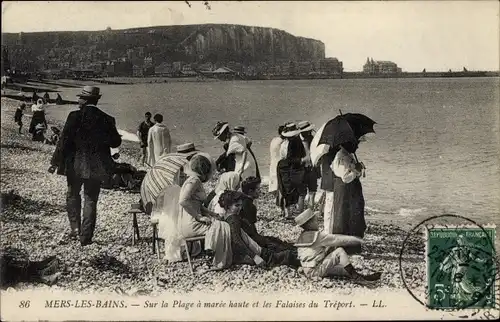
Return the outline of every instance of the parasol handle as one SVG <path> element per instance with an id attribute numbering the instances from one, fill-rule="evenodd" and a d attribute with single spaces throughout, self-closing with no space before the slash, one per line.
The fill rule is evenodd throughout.
<path id="1" fill-rule="evenodd" d="M 339 109 L 340 116 L 341 115 L 343 115 L 341 109 Z"/>

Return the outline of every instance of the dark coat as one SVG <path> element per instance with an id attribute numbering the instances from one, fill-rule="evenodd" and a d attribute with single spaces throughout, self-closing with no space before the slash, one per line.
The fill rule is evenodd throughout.
<path id="1" fill-rule="evenodd" d="M 117 131 L 114 118 L 108 115 L 95 106 L 91 105 L 83 106 L 79 111 L 74 111 L 69 114 L 52 158 L 51 164 L 57 167 L 57 173 L 61 175 L 73 175 L 78 178 L 85 179 L 93 179 L 103 181 L 108 180 L 114 169 L 114 162 L 111 156 L 110 149 L 119 147 L 121 143 L 121 137 Z"/>
<path id="2" fill-rule="evenodd" d="M 33 113 L 29 128 L 29 133 L 32 133 L 32 135 L 35 131 L 36 126 L 39 124 L 44 124 L 45 126 L 45 128 L 47 128 L 47 124 L 46 120 L 45 113 L 44 111 L 35 111 Z"/>

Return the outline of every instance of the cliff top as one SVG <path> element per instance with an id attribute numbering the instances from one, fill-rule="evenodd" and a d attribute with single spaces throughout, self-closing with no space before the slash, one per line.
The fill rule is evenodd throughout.
<path id="1" fill-rule="evenodd" d="M 322 43 L 322 41 L 308 37 L 296 36 L 284 30 L 278 28 L 255 26 L 251 26 L 235 24 L 208 23 L 206 24 L 196 24 L 174 25 L 153 26 L 147 27 L 136 27 L 124 29 L 110 29 L 90 31 L 86 30 L 72 31 L 47 31 L 25 32 L 21 32 L 26 35 L 41 34 L 68 33 L 116 33 L 114 34 L 124 33 L 128 34 L 135 33 L 146 33 L 160 31 L 169 31 L 173 29 L 201 29 L 209 27 L 220 27 L 233 28 L 237 27 L 239 28 L 268 29 L 276 31 L 285 33 L 297 38 L 312 41 L 316 41 Z M 16 35 L 20 33 L 3 33 L 2 31 L 2 35 Z"/>

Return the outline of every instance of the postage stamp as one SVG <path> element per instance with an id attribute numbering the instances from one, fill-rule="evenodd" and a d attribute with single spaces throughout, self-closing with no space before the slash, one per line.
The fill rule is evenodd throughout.
<path id="1" fill-rule="evenodd" d="M 435 226 L 426 230 L 426 254 L 428 291 L 427 306 L 433 309 L 491 309 L 495 304 L 495 277 L 497 268 L 495 261 L 495 227 L 481 227 L 470 225 L 461 225 L 459 226 Z"/>

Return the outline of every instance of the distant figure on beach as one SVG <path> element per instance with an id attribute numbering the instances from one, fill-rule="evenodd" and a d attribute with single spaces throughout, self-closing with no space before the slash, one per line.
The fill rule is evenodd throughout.
<path id="1" fill-rule="evenodd" d="M 281 124 L 278 128 L 278 136 L 272 139 L 270 145 L 270 159 L 269 182 L 269 193 L 277 193 L 278 189 L 277 172 L 277 165 L 280 158 L 280 147 L 284 140 L 284 138 L 282 135 L 285 126 Z"/>
<path id="2" fill-rule="evenodd" d="M 50 96 L 48 92 L 46 92 L 43 97 L 44 101 L 46 104 L 50 102 Z"/>
<path id="3" fill-rule="evenodd" d="M 48 171 L 53 174 L 56 169 L 58 174 L 66 176 L 68 188 L 67 197 L 67 208 L 71 231 L 67 237 L 74 239 L 79 235 L 82 247 L 91 244 L 95 229 L 97 212 L 97 205 L 102 183 L 108 181 L 114 170 L 114 162 L 110 153 L 110 149 L 119 147 L 122 141 L 115 124 L 115 119 L 102 111 L 96 106 L 101 96 L 99 87 L 85 86 L 78 96 L 79 110 L 70 112 L 51 160 L 51 166 Z M 82 184 L 84 193 L 83 220 L 81 218 L 81 199 L 80 195 Z"/>
<path id="4" fill-rule="evenodd" d="M 353 282 L 365 285 L 374 283 L 382 277 L 380 272 L 364 275 L 357 272 L 351 263 L 349 257 L 343 247 L 348 247 L 361 245 L 362 240 L 358 237 L 335 234 L 329 234 L 319 230 L 317 215 L 311 209 L 307 209 L 295 218 L 296 225 L 304 229 L 294 245 L 298 248 L 298 256 L 302 266 L 298 271 L 310 279 L 332 277 L 349 277 Z"/>
<path id="5" fill-rule="evenodd" d="M 293 219 L 292 207 L 296 205 L 299 212 L 303 211 L 305 197 L 307 193 L 304 181 L 305 173 L 305 164 L 306 152 L 302 142 L 299 136 L 300 132 L 295 123 L 288 123 L 282 133 L 285 139 L 280 148 L 280 155 L 281 159 L 278 163 L 277 167 L 278 177 L 278 186 L 281 199 L 280 206 L 286 219 Z"/>
<path id="6" fill-rule="evenodd" d="M 246 137 L 240 134 L 231 132 L 227 122 L 218 122 L 212 131 L 214 138 L 226 143 L 228 143 L 228 148 L 226 152 L 226 155 L 234 154 L 235 158 L 235 167 L 234 171 L 238 173 L 243 181 L 248 177 L 257 175 L 257 169 L 255 161 L 248 149 L 248 141 Z"/>
<path id="7" fill-rule="evenodd" d="M 244 136 L 247 141 L 247 148 L 253 159 L 255 164 L 256 170 L 256 177 L 260 179 L 261 179 L 260 172 L 258 165 L 257 160 L 254 153 L 251 148 L 252 144 L 252 142 L 250 138 L 248 136 L 245 127 L 241 126 L 235 126 L 233 130 L 233 132 L 241 135 Z"/>
<path id="8" fill-rule="evenodd" d="M 32 118 L 30 124 L 29 131 L 32 135 L 32 140 L 35 141 L 43 142 L 45 138 L 44 133 L 47 128 L 47 122 L 46 120 L 43 100 L 40 97 L 35 105 L 32 106 Z"/>
<path id="9" fill-rule="evenodd" d="M 155 114 L 154 119 L 155 124 L 149 129 L 148 134 L 147 142 L 148 158 L 148 164 L 153 167 L 156 162 L 161 156 L 161 155 L 170 153 L 171 147 L 171 138 L 170 133 L 168 129 L 163 123 L 163 116 L 160 114 Z"/>
<path id="10" fill-rule="evenodd" d="M 300 136 L 306 152 L 305 163 L 305 177 L 304 182 L 306 186 L 308 195 L 308 207 L 313 209 L 318 183 L 318 179 L 320 176 L 318 168 L 313 166 L 312 163 L 310 153 L 310 146 L 314 136 L 312 132 L 315 127 L 307 121 L 303 121 L 298 123 L 298 127 L 301 132 Z"/>
<path id="11" fill-rule="evenodd" d="M 16 110 L 14 117 L 14 120 L 17 125 L 18 123 L 19 129 L 19 134 L 22 134 L 22 128 L 23 124 L 22 121 L 23 113 L 26 107 L 26 105 L 24 102 L 20 104 Z"/>
<path id="12" fill-rule="evenodd" d="M 151 120 L 152 115 L 150 112 L 146 112 L 145 115 L 145 120 L 142 122 L 140 124 L 137 131 L 137 135 L 140 141 L 140 145 L 142 152 L 142 164 L 144 167 L 145 161 L 146 163 L 147 153 L 148 133 L 150 128 L 154 125 L 152 121 Z"/>
<path id="13" fill-rule="evenodd" d="M 34 91 L 32 97 L 32 102 L 35 103 L 38 101 L 39 97 L 36 92 L 37 91 Z"/>
<path id="14" fill-rule="evenodd" d="M 57 105 L 61 105 L 63 102 L 63 100 L 59 93 L 57 93 L 57 96 L 55 102 Z"/>

